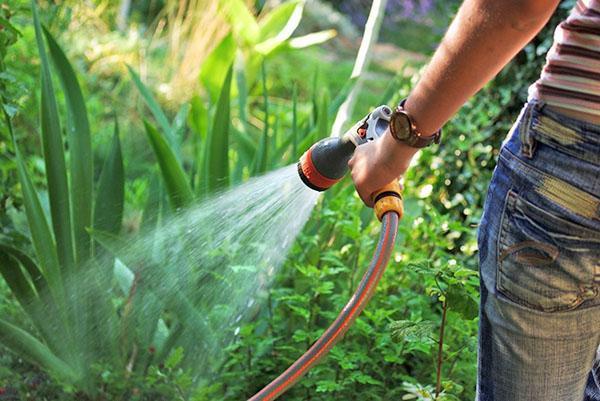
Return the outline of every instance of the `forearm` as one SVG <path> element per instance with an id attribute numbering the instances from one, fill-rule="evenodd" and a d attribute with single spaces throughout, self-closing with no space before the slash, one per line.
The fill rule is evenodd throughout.
<path id="1" fill-rule="evenodd" d="M 411 93 L 405 105 L 406 110 L 412 117 L 419 130 L 426 135 L 432 133 L 445 124 L 463 104 L 489 81 L 538 33 L 548 20 L 558 4 L 560 0 L 466 0 L 463 4 L 420 80 Z"/>

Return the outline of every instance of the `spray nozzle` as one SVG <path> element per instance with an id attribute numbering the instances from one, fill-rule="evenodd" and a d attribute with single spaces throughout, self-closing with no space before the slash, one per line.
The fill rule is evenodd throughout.
<path id="1" fill-rule="evenodd" d="M 298 164 L 298 170 L 301 180 L 309 187 L 318 191 L 323 191 L 329 188 L 343 178 L 347 171 L 347 165 L 356 147 L 363 144 L 376 139 L 382 135 L 388 127 L 392 111 L 388 106 L 383 105 L 378 107 L 358 122 L 341 137 L 331 137 L 323 139 L 312 146 L 302 155 Z"/>
<path id="2" fill-rule="evenodd" d="M 298 172 L 301 179 L 308 187 L 317 191 L 325 191 L 343 178 L 347 171 L 347 164 L 353 154 L 356 147 L 378 138 L 383 135 L 389 126 L 392 111 L 388 106 L 384 105 L 378 107 L 358 122 L 341 137 L 331 137 L 323 139 L 313 145 L 303 154 L 298 163 Z M 402 213 L 401 191 L 398 183 L 392 183 L 373 194 L 374 206 L 377 216 L 380 220 L 387 211 L 396 211 L 401 217 Z"/>

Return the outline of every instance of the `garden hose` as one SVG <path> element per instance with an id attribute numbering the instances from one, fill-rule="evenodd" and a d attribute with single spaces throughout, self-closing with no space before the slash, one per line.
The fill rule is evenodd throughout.
<path id="1" fill-rule="evenodd" d="M 355 292 L 336 319 L 316 342 L 298 359 L 285 371 L 278 377 L 252 397 L 248 401 L 267 401 L 274 400 L 288 390 L 292 386 L 330 351 L 333 346 L 343 337 L 367 304 L 373 294 L 378 283 L 389 261 L 396 237 L 400 215 L 396 211 L 385 212 L 382 218 L 382 227 L 378 244 L 370 264 Z"/>
<path id="2" fill-rule="evenodd" d="M 368 268 L 355 292 L 338 316 L 315 343 L 283 373 L 248 400 L 250 401 L 271 401 L 282 395 L 327 354 L 332 348 L 345 334 L 368 303 L 389 261 L 395 243 L 399 221 L 404 213 L 399 182 L 393 182 L 372 194 L 375 213 L 382 224 L 378 245 Z M 326 190 L 342 178 L 347 169 L 347 163 L 356 146 L 378 138 L 387 128 L 391 111 L 387 106 L 381 106 L 357 124 L 341 138 L 328 138 L 316 143 L 303 155 L 298 164 L 298 172 L 303 182 L 311 188 L 320 191 Z"/>

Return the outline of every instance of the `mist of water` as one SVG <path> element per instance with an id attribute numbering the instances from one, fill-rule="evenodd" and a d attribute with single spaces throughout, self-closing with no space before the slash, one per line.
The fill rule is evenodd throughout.
<path id="1" fill-rule="evenodd" d="M 162 221 L 158 228 L 141 234 L 125 243 L 111 246 L 111 254 L 117 255 L 116 261 L 106 256 L 108 264 L 98 258 L 93 265 L 67 280 L 68 304 L 71 310 L 67 317 L 56 318 L 49 309 L 45 330 L 51 332 L 65 332 L 60 328 L 70 315 L 75 322 L 61 340 L 65 360 L 83 369 L 100 360 L 113 360 L 133 371 L 143 371 L 153 362 L 158 361 L 178 346 L 184 350 L 184 367 L 191 369 L 196 377 L 204 377 L 217 369 L 222 360 L 224 347 L 231 343 L 241 325 L 256 313 L 272 281 L 295 239 L 309 217 L 318 195 L 303 184 L 298 177 L 295 166 L 288 166 L 245 183 L 201 202 Z"/>

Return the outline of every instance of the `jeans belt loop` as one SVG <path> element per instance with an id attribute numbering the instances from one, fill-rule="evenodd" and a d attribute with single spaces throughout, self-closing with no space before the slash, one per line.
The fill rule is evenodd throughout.
<path id="1" fill-rule="evenodd" d="M 531 127 L 533 115 L 534 111 L 542 108 L 544 105 L 536 102 L 532 102 L 527 104 L 525 112 L 523 116 L 523 120 L 519 131 L 521 143 L 521 151 L 522 155 L 530 159 L 534 157 L 536 141 L 531 132 Z"/>

